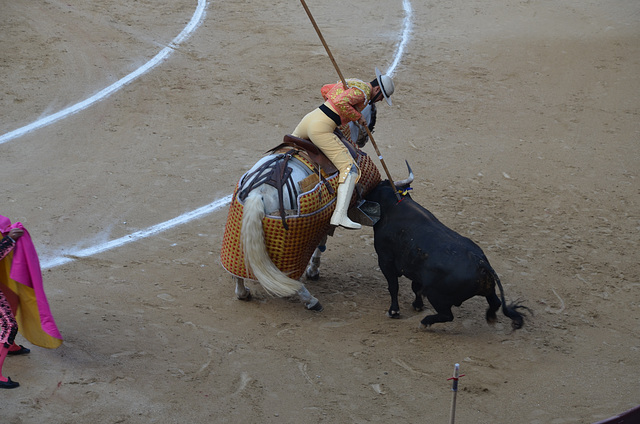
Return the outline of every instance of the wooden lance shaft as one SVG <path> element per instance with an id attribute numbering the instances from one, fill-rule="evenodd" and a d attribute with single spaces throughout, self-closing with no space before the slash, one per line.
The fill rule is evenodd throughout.
<path id="1" fill-rule="evenodd" d="M 300 0 L 302 5 L 306 12 L 324 47 L 337 72 L 344 87 L 347 89 L 348 85 L 335 60 L 328 46 L 305 1 L 306 0 Z M 402 200 L 399 194 L 381 153 L 367 125 L 364 126 L 364 127 L 370 140 L 383 167 L 389 181 L 393 189 L 398 201 Z"/>

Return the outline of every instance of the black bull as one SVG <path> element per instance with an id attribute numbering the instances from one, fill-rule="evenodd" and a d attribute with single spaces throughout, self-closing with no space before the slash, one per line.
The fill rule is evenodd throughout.
<path id="1" fill-rule="evenodd" d="M 496 312 L 502 304 L 503 314 L 512 319 L 512 327 L 519 330 L 525 321 L 517 309 L 529 309 L 517 303 L 506 305 L 503 288 L 498 277 L 480 247 L 471 240 L 462 236 L 444 225 L 430 212 L 406 195 L 399 202 L 388 181 L 383 181 L 364 198 L 380 205 L 380 219 L 374 226 L 374 244 L 380 268 L 388 283 L 388 289 L 391 296 L 391 306 L 388 313 L 391 318 L 399 317 L 398 290 L 398 278 L 403 275 L 412 281 L 412 289 L 416 297 L 412 304 L 415 310 L 423 310 L 423 295 L 427 298 L 437 313 L 426 316 L 420 323 L 426 327 L 439 322 L 453 321 L 452 305 L 459 306 L 466 300 L 475 296 L 485 296 L 489 305 L 486 314 L 486 322 L 493 323 L 497 320 Z M 496 284 L 500 291 L 500 299 L 495 293 Z"/>

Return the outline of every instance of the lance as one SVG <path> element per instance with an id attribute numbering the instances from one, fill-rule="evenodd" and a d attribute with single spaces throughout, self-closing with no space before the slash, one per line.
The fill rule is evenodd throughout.
<path id="1" fill-rule="evenodd" d="M 333 56 L 322 34 L 305 1 L 306 0 L 300 0 L 302 5 L 306 12 L 327 53 L 334 67 L 337 72 L 344 87 L 347 90 L 348 86 L 344 77 L 340 70 L 338 65 Z M 391 186 L 392 187 L 399 203 L 401 199 L 400 195 L 398 192 L 381 153 L 367 125 L 364 126 L 364 127 L 383 167 Z"/>

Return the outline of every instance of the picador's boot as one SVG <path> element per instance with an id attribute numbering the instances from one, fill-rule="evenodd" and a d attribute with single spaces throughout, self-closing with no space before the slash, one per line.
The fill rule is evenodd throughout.
<path id="1" fill-rule="evenodd" d="M 348 218 L 347 213 L 356 181 L 357 175 L 356 173 L 349 173 L 343 183 L 338 185 L 336 207 L 330 220 L 330 224 L 336 226 L 341 226 L 350 229 L 360 229 L 361 225 L 352 221 Z"/>

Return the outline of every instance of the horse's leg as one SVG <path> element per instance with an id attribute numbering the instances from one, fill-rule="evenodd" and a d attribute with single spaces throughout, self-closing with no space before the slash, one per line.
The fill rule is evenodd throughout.
<path id="1" fill-rule="evenodd" d="M 309 291 L 304 286 L 298 291 L 298 295 L 301 301 L 307 309 L 319 312 L 323 310 L 323 307 L 318 300 L 318 299 L 311 295 Z"/>
<path id="2" fill-rule="evenodd" d="M 321 253 L 325 251 L 326 247 L 327 236 L 326 234 L 315 250 L 306 269 L 305 274 L 307 279 L 315 281 L 319 279 L 319 268 L 321 261 Z"/>
<path id="3" fill-rule="evenodd" d="M 319 274 L 320 258 L 322 251 L 318 246 L 314 252 L 307 266 L 305 273 L 307 279 L 315 281 L 319 279 Z"/>
<path id="4" fill-rule="evenodd" d="M 236 295 L 239 300 L 247 301 L 251 300 L 251 293 L 248 287 L 246 287 L 244 283 L 244 279 L 239 277 L 234 276 L 233 279 L 235 281 L 236 285 L 235 291 Z"/>

